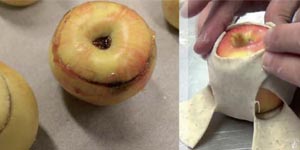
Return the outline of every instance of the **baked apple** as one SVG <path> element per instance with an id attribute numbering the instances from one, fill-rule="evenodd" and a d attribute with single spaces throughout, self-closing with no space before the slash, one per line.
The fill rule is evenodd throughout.
<path id="1" fill-rule="evenodd" d="M 164 14 L 167 21 L 174 27 L 178 29 L 179 29 L 179 0 L 162 0 L 162 5 Z"/>
<path id="2" fill-rule="evenodd" d="M 95 1 L 93 2 L 87 2 L 76 7 L 69 11 L 63 18 L 59 24 L 54 35 L 50 48 L 50 64 L 54 75 L 64 89 L 73 95 L 84 101 L 97 105 L 109 105 L 118 103 L 125 100 L 134 95 L 144 88 L 152 73 L 155 65 L 156 55 L 156 50 L 155 37 L 154 33 L 140 15 L 132 9 L 118 3 L 101 1 Z"/>
<path id="3" fill-rule="evenodd" d="M 2 2 L 6 4 L 14 6 L 18 6 L 22 7 L 23 6 L 27 6 L 33 4 L 39 0 L 0 0 L 0 2 Z"/>
<path id="4" fill-rule="evenodd" d="M 265 46 L 263 40 L 268 28 L 264 26 L 244 24 L 231 29 L 225 35 L 221 41 L 216 51 L 218 56 L 226 58 L 243 58 L 251 56 L 260 51 L 264 50 Z M 269 90 L 264 88 L 260 88 L 257 94 L 256 100 L 259 102 L 259 107 L 257 110 L 258 113 L 263 113 L 278 108 L 283 103 L 282 100 Z"/>
<path id="5" fill-rule="evenodd" d="M 38 111 L 37 106 L 34 95 L 31 89 L 23 78 L 15 71 L 10 68 L 4 64 L 0 62 L 0 111 L 0 150 L 29 150 L 35 139 L 37 133 L 38 125 Z"/>

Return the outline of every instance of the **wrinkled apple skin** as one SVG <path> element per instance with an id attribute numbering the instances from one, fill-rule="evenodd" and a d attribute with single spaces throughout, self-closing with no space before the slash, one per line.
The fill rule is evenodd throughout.
<path id="1" fill-rule="evenodd" d="M 116 3 L 115 2 L 88 2 L 76 7 L 67 13 L 60 23 L 53 38 L 49 53 L 49 59 L 51 68 L 54 75 L 64 89 L 76 97 L 87 102 L 97 105 L 112 105 L 123 101 L 134 95 L 144 88 L 151 76 L 155 65 L 156 55 L 156 50 L 155 37 L 153 32 L 139 15 L 134 11 L 122 5 Z M 92 45 L 92 41 L 100 35 L 110 33 L 112 41 L 111 47 L 106 50 L 101 50 Z M 108 83 L 125 82 L 117 86 L 107 86 Z M 75 28 L 82 25 L 85 31 Z M 107 8 L 104 12 L 102 8 Z"/>
<path id="2" fill-rule="evenodd" d="M 4 3 L 12 6 L 16 6 L 21 7 L 31 5 L 37 2 L 39 0 L 0 0 L 0 2 L 3 2 Z"/>
<path id="3" fill-rule="evenodd" d="M 6 99 L 0 99 L 0 117 L 5 117 L 5 115 L 8 115 L 6 122 L 3 122 L 3 118 L 0 118 L 1 122 L 0 123 L 1 128 L 0 133 L 0 150 L 29 150 L 34 141 L 35 140 L 38 128 L 38 110 L 34 95 L 31 89 L 25 80 L 15 71 L 10 68 L 4 64 L 0 62 L 0 71 L 1 81 L 5 82 L 0 82 L 1 87 L 7 86 L 7 90 L 1 88 L 0 92 L 1 98 L 7 92 L 9 95 L 8 99 L 10 103 L 8 104 L 10 105 L 8 111 L 2 111 L 6 109 L 7 105 L 3 105 L 3 101 Z"/>
<path id="4" fill-rule="evenodd" d="M 253 25 L 249 24 L 245 24 L 243 25 L 237 26 L 233 28 L 226 32 L 226 33 L 219 45 L 217 51 L 218 56 L 225 58 L 238 59 L 245 58 L 249 57 L 258 52 L 265 49 L 265 46 L 263 42 L 263 39 L 268 29 L 266 26 Z M 272 92 L 266 89 L 262 88 L 260 88 L 257 94 L 256 99 L 259 103 L 259 108 L 256 113 L 263 113 L 274 110 L 283 104 L 282 100 Z M 232 37 L 237 34 L 243 34 L 247 36 L 241 38 L 247 38 L 245 39 L 240 39 L 233 41 Z M 248 43 L 244 45 L 238 46 L 234 45 L 240 43 L 237 43 L 248 39 L 250 38 L 253 40 Z M 252 34 L 244 34 L 250 32 L 251 30 Z M 247 37 L 250 36 L 252 37 Z"/>
<path id="5" fill-rule="evenodd" d="M 163 13 L 164 13 L 166 19 L 171 25 L 177 29 L 179 29 L 179 0 L 162 0 Z"/>

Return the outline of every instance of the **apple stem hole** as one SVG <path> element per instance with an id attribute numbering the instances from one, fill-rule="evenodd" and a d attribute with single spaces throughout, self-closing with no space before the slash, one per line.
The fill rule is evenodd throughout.
<path id="1" fill-rule="evenodd" d="M 100 49 L 101 50 L 108 50 L 106 49 L 110 48 L 112 41 L 111 37 L 109 36 L 104 36 L 106 37 L 101 37 L 97 38 L 93 41 L 93 45 Z"/>

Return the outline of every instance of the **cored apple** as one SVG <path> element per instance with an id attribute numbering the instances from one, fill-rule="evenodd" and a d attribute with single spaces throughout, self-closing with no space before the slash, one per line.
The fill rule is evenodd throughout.
<path id="1" fill-rule="evenodd" d="M 264 26 L 256 25 L 245 24 L 243 25 L 237 26 L 227 31 L 220 43 L 217 49 L 217 55 L 221 57 L 228 58 L 244 58 L 249 57 L 260 51 L 263 51 L 265 47 L 263 40 L 264 36 L 265 36 L 268 29 L 268 28 Z M 260 88 L 257 94 L 256 99 L 259 103 L 259 109 L 257 109 L 257 113 L 262 113 L 270 111 L 279 107 L 283 103 L 281 99 L 275 94 L 269 90 L 264 88 Z"/>
<path id="2" fill-rule="evenodd" d="M 97 105 L 109 105 L 121 102 L 136 94 L 144 88 L 152 73 L 155 65 L 156 55 L 156 50 L 155 37 L 154 33 L 139 14 L 126 6 L 116 3 L 104 1 L 94 1 L 92 2 L 87 2 L 76 7 L 69 11 L 63 18 L 59 24 L 53 38 L 50 48 L 49 55 L 51 68 L 56 78 L 64 89 L 76 97 L 87 102 Z"/>
<path id="3" fill-rule="evenodd" d="M 23 6 L 27 6 L 32 4 L 38 1 L 39 0 L 0 0 L 0 2 L 2 2 L 9 5 L 22 7 Z"/>
<path id="4" fill-rule="evenodd" d="M 179 0 L 162 0 L 162 5 L 164 14 L 167 21 L 174 27 L 178 29 L 179 29 Z"/>
<path id="5" fill-rule="evenodd" d="M 264 44 L 263 39 L 268 29 L 267 27 L 256 25 L 252 25 L 244 24 L 246 25 L 235 26 L 237 27 L 231 29 L 227 32 L 226 33 L 219 45 L 218 49 L 217 50 L 217 54 L 222 57 L 231 58 L 237 58 L 248 57 L 254 54 L 259 51 L 264 49 Z"/>

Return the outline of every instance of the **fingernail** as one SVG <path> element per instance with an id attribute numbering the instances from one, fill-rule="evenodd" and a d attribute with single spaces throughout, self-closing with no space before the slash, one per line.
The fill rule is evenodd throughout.
<path id="1" fill-rule="evenodd" d="M 268 50 L 270 46 L 271 39 L 271 35 L 273 30 L 272 28 L 268 30 L 265 36 L 264 41 L 266 50 Z"/>

